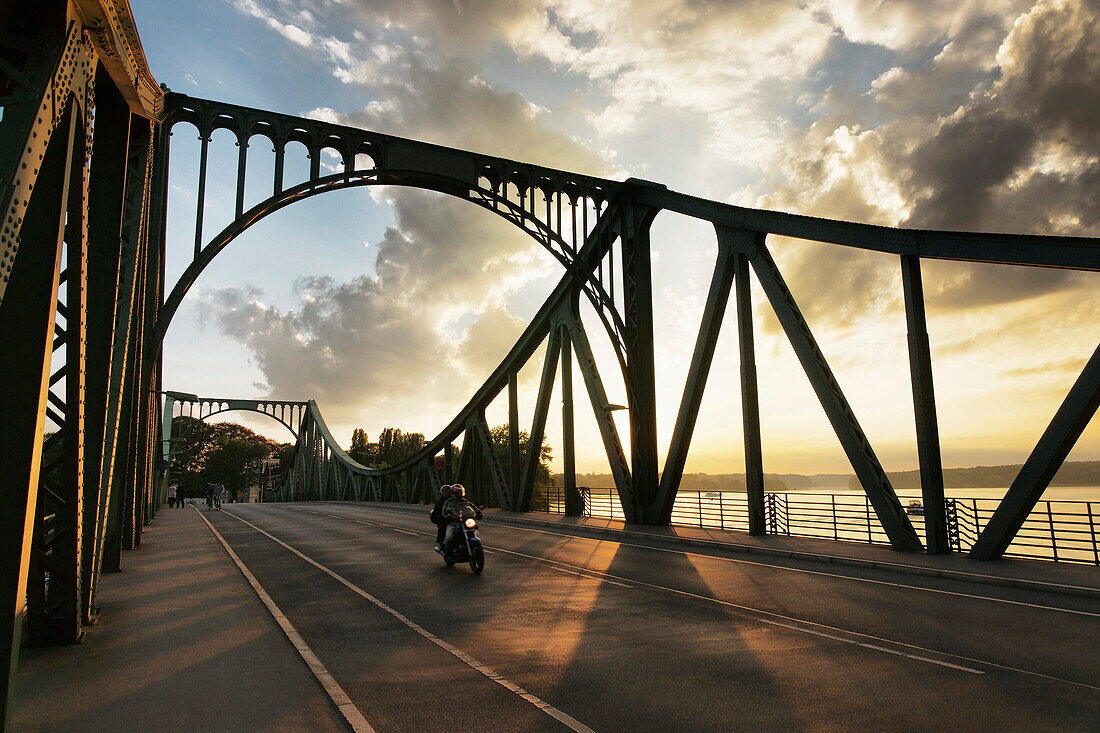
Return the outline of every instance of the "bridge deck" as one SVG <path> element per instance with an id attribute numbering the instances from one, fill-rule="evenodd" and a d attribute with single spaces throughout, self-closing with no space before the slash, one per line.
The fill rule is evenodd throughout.
<path id="1" fill-rule="evenodd" d="M 909 557 L 877 547 L 680 529 L 604 536 L 609 523 L 542 517 L 487 516 L 483 536 L 490 551 L 484 576 L 472 576 L 466 567 L 448 569 L 429 551 L 432 529 L 420 508 L 327 503 L 227 506 L 224 512 L 201 511 L 263 587 L 369 724 L 381 730 L 470 730 L 568 730 L 601 730 L 980 729 L 1095 730 L 1100 724 L 1097 568 L 1025 562 L 974 564 L 958 558 Z M 13 724 L 14 730 L 339 729 L 347 726 L 197 511 L 164 509 L 121 574 L 105 577 L 102 594 L 103 618 L 78 648 L 27 650 L 20 660 Z M 1066 586 L 1049 590 L 993 584 L 987 579 L 917 574 L 931 569 Z M 753 546 L 754 553 L 680 543 L 684 539 Z M 837 556 L 834 563 L 765 552 Z M 910 565 L 903 573 L 872 562 Z M 537 706 L 507 685 L 539 698 Z"/>

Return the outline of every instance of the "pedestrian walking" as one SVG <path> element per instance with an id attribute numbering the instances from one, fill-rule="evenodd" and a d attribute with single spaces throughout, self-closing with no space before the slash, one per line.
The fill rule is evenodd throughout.
<path id="1" fill-rule="evenodd" d="M 167 495 L 167 501 L 170 508 L 174 508 L 176 504 L 177 498 L 177 487 L 174 483 L 168 486 Z"/>

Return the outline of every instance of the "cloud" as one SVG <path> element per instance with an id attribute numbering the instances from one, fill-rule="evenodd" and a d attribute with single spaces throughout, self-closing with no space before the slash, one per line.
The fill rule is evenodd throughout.
<path id="1" fill-rule="evenodd" d="M 858 39 L 876 38 L 905 50 L 939 37 L 942 49 L 914 68 L 893 67 L 875 79 L 859 98 L 823 95 L 823 109 L 829 113 L 806 128 L 791 131 L 784 153 L 775 158 L 773 191 L 757 200 L 761 205 L 834 218 L 917 228 L 1095 236 L 1099 234 L 1100 120 L 1094 101 L 1100 93 L 1100 46 L 1096 3 L 1091 0 L 1041 0 L 1019 15 L 982 3 L 966 3 L 935 22 L 913 19 L 914 27 L 904 30 L 902 20 L 914 6 L 894 3 L 862 16 L 863 2 L 827 3 L 842 30 Z M 1096 300 L 1094 277 L 1074 271 L 929 262 L 924 265 L 926 298 L 931 309 L 952 312 L 1073 292 L 1085 300 Z M 851 316 L 849 292 L 876 292 L 897 282 L 897 262 L 863 260 L 831 247 L 806 247 L 787 266 L 792 290 L 815 293 L 807 312 L 838 325 Z M 885 22 L 899 32 L 880 35 L 863 22 Z M 880 305 L 874 297 L 863 299 L 863 312 L 870 315 Z M 827 273 L 845 272 L 840 286 Z"/>
<path id="2" fill-rule="evenodd" d="M 505 355 L 526 324 L 505 306 L 527 287 L 547 287 L 545 276 L 557 267 L 549 256 L 516 227 L 467 202 L 419 190 L 391 187 L 373 190 L 374 198 L 393 207 L 395 223 L 370 248 L 376 253 L 375 274 L 340 282 L 326 278 L 302 278 L 296 284 L 297 303 L 281 309 L 262 303 L 261 294 L 228 289 L 205 293 L 203 311 L 226 334 L 246 346 L 273 392 L 309 393 L 326 404 L 326 417 L 336 423 L 354 424 L 364 409 L 400 411 L 413 395 L 421 411 L 454 409 L 455 399 L 469 396 Z M 518 93 L 500 89 L 479 76 L 477 54 L 495 45 L 521 44 L 552 33 L 545 8 L 503 1 L 476 4 L 387 2 L 331 4 L 339 19 L 300 12 L 297 4 L 281 0 L 237 0 L 238 8 L 315 57 L 316 62 L 344 83 L 358 85 L 375 99 L 355 112 L 319 106 L 306 114 L 314 118 L 600 176 L 622 176 L 612 153 L 601 151 L 556 126 L 551 114 Z"/>
<path id="3" fill-rule="evenodd" d="M 740 191 L 755 191 L 757 205 L 838 219 L 923 228 L 1092 235 L 1100 232 L 1100 120 L 1093 107 L 1100 88 L 1100 44 L 1095 0 L 984 0 L 880 3 L 873 0 L 817 0 L 802 5 L 760 0 L 737 4 L 628 0 L 610 5 L 589 0 L 463 3 L 442 0 L 332 4 L 340 19 L 314 17 L 288 0 L 238 0 L 238 6 L 296 45 L 307 45 L 337 79 L 366 89 L 375 99 L 355 112 L 319 107 L 309 114 L 318 118 L 598 175 L 615 176 L 642 163 L 624 162 L 558 122 L 565 118 L 486 78 L 486 57 L 546 62 L 584 98 L 593 139 L 603 143 L 649 132 L 678 114 L 699 122 L 703 140 L 691 144 L 697 158 L 719 157 L 760 171 L 759 179 L 728 182 Z M 260 326 L 289 328 L 312 349 L 297 368 L 324 369 L 327 360 L 364 359 L 369 339 L 390 337 L 373 326 L 336 332 L 350 346 L 325 355 L 318 334 L 341 320 L 338 308 L 358 309 L 361 318 L 408 324 L 425 349 L 401 351 L 410 364 L 428 363 L 432 351 L 445 356 L 461 376 L 486 368 L 503 345 L 493 339 L 519 326 L 501 304 L 550 267 L 531 244 L 486 229 L 484 211 L 407 191 L 388 190 L 384 195 L 398 208 L 398 224 L 378 242 L 377 279 L 305 287 L 295 312 L 249 314 L 246 305 L 234 306 L 237 317 Z M 900 277 L 897 259 L 828 245 L 776 241 L 774 253 L 813 328 L 849 329 L 900 306 Z M 1067 293 L 1087 305 L 1098 298 L 1089 275 L 1067 271 L 930 262 L 924 264 L 925 296 L 932 314 L 954 314 L 1025 302 L 1040 311 Z M 667 145 L 663 140 L 647 140 L 646 152 Z M 388 388 L 378 383 L 366 391 L 382 395 Z M 428 334 L 416 317 L 434 323 Z"/>
<path id="4" fill-rule="evenodd" d="M 456 347 L 456 358 L 468 373 L 488 375 L 502 360 L 519 338 L 527 324 L 524 320 L 511 314 L 503 306 L 483 312 L 478 319 L 466 329 Z"/>
<path id="5" fill-rule="evenodd" d="M 341 283 L 329 278 L 304 277 L 296 282 L 297 305 L 283 310 L 262 302 L 262 293 L 234 288 L 207 291 L 201 295 L 201 310 L 222 332 L 245 346 L 273 393 L 307 393 L 331 406 L 335 422 L 353 421 L 366 403 L 375 406 L 395 405 L 413 396 L 427 407 L 438 402 L 451 406 L 450 396 L 469 394 L 504 356 L 523 325 L 502 306 L 503 296 L 531 278 L 530 243 L 521 235 L 483 211 L 470 218 L 458 213 L 469 205 L 459 201 L 431 201 L 439 196 L 413 190 L 394 193 L 395 224 L 377 245 L 376 277 L 360 276 Z"/>
<path id="6" fill-rule="evenodd" d="M 1028 0 L 983 0 L 964 2 L 957 0 L 924 0 L 920 2 L 896 2 L 884 3 L 879 0 L 819 0 L 810 5 L 816 10 L 826 14 L 845 36 L 855 42 L 879 44 L 900 51 L 910 51 L 965 35 L 967 27 L 994 18 L 1006 16 L 1014 17 L 1029 6 Z"/>
<path id="7" fill-rule="evenodd" d="M 314 109 L 309 116 L 324 116 L 334 122 L 470 150 L 598 176 L 613 176 L 620 170 L 606 154 L 596 152 L 582 140 L 555 129 L 547 114 L 517 93 L 498 90 L 479 78 L 471 66 L 458 60 L 440 67 L 427 66 L 410 56 L 405 76 L 401 80 L 381 84 L 384 102 L 374 102 L 356 113 L 341 114 L 329 109 Z"/>
<path id="8" fill-rule="evenodd" d="M 1002 371 L 1000 375 L 1008 377 L 1030 377 L 1034 376 L 1045 377 L 1052 373 L 1076 375 L 1082 370 L 1082 358 L 1069 358 L 1061 361 L 1023 367 L 1010 368 Z"/>

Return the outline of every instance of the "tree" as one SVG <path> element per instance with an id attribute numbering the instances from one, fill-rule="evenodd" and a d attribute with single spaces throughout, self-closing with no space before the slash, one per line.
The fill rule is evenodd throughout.
<path id="1" fill-rule="evenodd" d="M 172 420 L 172 437 L 173 459 L 169 470 L 177 480 L 185 496 L 202 496 L 206 494 L 208 483 L 223 483 L 235 501 L 240 491 L 246 489 L 257 479 L 262 461 L 274 455 L 283 460 L 288 460 L 292 445 L 278 443 L 262 436 L 239 424 L 226 422 L 210 424 L 190 417 L 182 416 Z"/>
<path id="2" fill-rule="evenodd" d="M 354 460 L 359 463 L 366 466 L 371 466 L 377 462 L 377 446 L 369 441 L 366 431 L 361 428 L 353 429 L 351 445 L 348 451 L 349 456 Z"/>
<path id="3" fill-rule="evenodd" d="M 510 425 L 506 423 L 490 429 L 490 439 L 506 481 L 511 475 Z M 535 489 L 545 489 L 553 486 L 549 463 L 552 459 L 552 449 L 544 438 L 539 455 L 539 460 L 535 476 Z M 527 455 L 530 438 L 528 431 L 520 430 L 518 435 L 519 441 L 519 471 L 522 472 L 527 460 Z"/>
<path id="4" fill-rule="evenodd" d="M 404 433 L 400 430 L 395 428 L 384 428 L 379 437 L 377 447 L 379 468 L 384 468 L 396 465 L 406 460 L 426 445 L 424 434 L 416 433 Z"/>
<path id="5" fill-rule="evenodd" d="M 353 429 L 351 446 L 347 452 L 352 459 L 369 468 L 386 468 L 399 464 L 425 447 L 426 443 L 423 433 L 403 433 L 400 429 L 388 427 L 382 430 L 377 443 L 371 443 L 364 428 Z"/>

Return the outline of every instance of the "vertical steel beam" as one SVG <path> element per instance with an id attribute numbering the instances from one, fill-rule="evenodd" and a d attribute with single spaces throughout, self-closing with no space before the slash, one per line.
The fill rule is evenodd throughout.
<path id="1" fill-rule="evenodd" d="M 748 233 L 719 228 L 718 233 L 718 252 L 707 300 L 701 320 L 695 348 L 685 384 L 684 390 L 661 478 L 657 512 L 663 523 L 669 522 L 686 461 L 728 300 L 734 276 L 732 243 L 728 240 L 739 235 L 752 236 Z"/>
<path id="2" fill-rule="evenodd" d="M 286 140 L 280 137 L 273 144 L 275 156 L 273 178 L 273 195 L 276 196 L 282 192 L 283 188 L 283 179 L 285 159 L 285 150 Z"/>
<path id="3" fill-rule="evenodd" d="M 520 451 L 519 446 L 518 403 L 518 381 L 516 371 L 511 371 L 508 375 L 509 431 L 509 486 L 513 496 L 518 500 L 520 491 L 519 484 L 520 469 L 519 462 Z"/>
<path id="4" fill-rule="evenodd" d="M 120 570 L 121 550 L 138 546 L 145 512 L 144 483 L 151 452 L 146 441 L 153 420 L 150 389 L 152 384 L 155 358 L 149 355 L 149 339 L 159 299 L 158 256 L 163 249 L 165 212 L 168 183 L 168 130 L 164 127 L 151 126 L 149 132 L 154 141 L 148 188 L 139 220 L 131 224 L 129 235 L 137 226 L 138 235 L 132 246 L 132 265 L 135 269 L 134 295 L 129 306 L 130 316 L 127 372 L 122 393 L 115 478 L 112 484 L 104 558 L 104 571 Z"/>
<path id="5" fill-rule="evenodd" d="M 922 552 L 923 547 L 874 452 L 794 300 L 763 240 L 753 245 L 747 254 L 761 284 L 822 406 L 894 549 L 909 552 Z"/>
<path id="6" fill-rule="evenodd" d="M 573 391 L 572 376 L 571 341 L 567 331 L 563 329 L 561 349 L 561 375 L 563 442 L 563 474 L 565 509 L 565 516 L 579 516 L 582 509 L 576 483 Z"/>
<path id="7" fill-rule="evenodd" d="M 748 260 L 744 253 L 738 252 L 734 256 L 736 291 L 735 295 L 738 327 L 744 447 L 749 528 L 750 535 L 763 535 L 767 532 L 759 405 L 754 343 L 751 297 L 751 286 Z"/>
<path id="8" fill-rule="evenodd" d="M 208 150 L 210 139 L 210 132 L 202 128 L 199 133 L 201 142 L 197 196 L 196 218 L 194 242 L 194 258 L 198 259 L 202 249 L 203 221 L 204 213 Z"/>
<path id="9" fill-rule="evenodd" d="M 120 238 L 129 169 L 131 116 L 128 106 L 101 65 L 97 71 L 96 116 L 89 188 L 87 332 L 85 422 L 85 484 L 82 537 L 84 562 L 81 592 L 84 624 L 92 623 L 96 617 L 95 598 L 99 574 L 99 559 L 110 480 L 102 467 L 113 462 L 117 403 L 114 398 L 114 370 L 113 345 L 116 337 L 114 325 L 117 303 L 133 296 L 126 287 Z"/>
<path id="10" fill-rule="evenodd" d="M 455 483 L 466 484 L 470 483 L 470 476 L 472 476 L 472 465 L 474 461 L 474 456 L 473 454 L 476 449 L 476 441 L 472 438 L 470 429 L 467 427 L 463 434 L 463 439 L 460 451 L 459 459 L 455 477 Z"/>
<path id="11" fill-rule="evenodd" d="M 141 516 L 135 525 L 134 546 L 140 545 L 142 527 L 149 523 L 161 501 L 158 495 L 164 485 L 159 479 L 161 472 L 159 421 L 162 355 L 159 342 L 155 338 L 155 326 L 158 314 L 163 302 L 166 240 L 166 208 L 168 185 L 168 156 L 167 135 L 161 135 L 161 143 L 157 148 L 153 173 L 154 189 L 150 210 L 147 249 L 148 261 L 145 294 L 143 326 L 141 337 L 144 353 L 141 374 L 146 375 L 139 386 L 141 399 L 143 428 L 138 436 L 141 461 L 137 487 L 141 494 Z"/>
<path id="12" fill-rule="evenodd" d="M 238 137 L 237 144 L 239 148 L 237 171 L 235 209 L 235 219 L 241 218 L 244 208 L 247 151 L 249 146 L 247 132 L 242 132 L 243 137 Z"/>
<path id="13" fill-rule="evenodd" d="M 1094 352 L 1003 499 L 969 553 L 970 558 L 976 560 L 990 560 L 1000 558 L 1014 538 L 1100 405 L 1100 344 Z"/>
<path id="14" fill-rule="evenodd" d="M 10 704 L 23 626 L 40 479 L 40 472 L 56 309 L 56 295 L 60 279 L 64 219 L 74 128 L 66 115 L 45 150 L 19 232 L 20 245 L 10 271 L 0 309 L 0 363 L 5 378 L 0 379 L 0 396 L 5 406 L 5 419 L 0 421 L 0 473 L 4 478 L 4 511 L 0 511 L 0 698 L 0 723 L 6 724 L 10 714 Z"/>
<path id="15" fill-rule="evenodd" d="M 946 507 L 934 387 L 919 256 L 902 254 L 901 260 L 904 298 L 907 322 L 907 333 L 924 513 L 926 549 L 929 554 L 944 554 L 952 552 L 947 530 Z"/>
<path id="16" fill-rule="evenodd" d="M 645 524 L 665 524 L 658 503 L 659 483 L 658 474 L 651 262 L 649 228 L 657 211 L 648 207 L 634 205 L 624 207 L 620 235 L 623 250 L 621 258 L 629 385 L 628 392 L 631 439 L 631 497 L 637 506 L 627 513 L 628 521 Z"/>
<path id="17" fill-rule="evenodd" d="M 561 349 L 561 340 L 560 329 L 552 328 L 547 338 L 547 344 L 542 374 L 534 412 L 522 477 L 520 483 L 519 494 L 516 498 L 518 511 L 530 511 L 538 463 L 538 456 L 545 434 L 545 428 L 554 381 L 554 377 Z"/>
<path id="18" fill-rule="evenodd" d="M 53 391 L 46 396 L 54 408 L 47 407 L 47 412 L 58 426 L 58 431 L 47 444 L 59 446 L 59 454 L 43 466 L 38 504 L 28 600 L 28 642 L 35 645 L 78 642 L 83 636 L 81 600 L 84 467 L 85 348 L 87 255 L 87 186 L 85 112 L 74 101 L 70 102 L 71 137 L 66 209 L 62 231 L 65 253 L 65 264 L 59 282 L 57 311 L 64 316 L 64 327 L 56 326 L 53 345 L 55 359 L 61 349 L 65 364 L 55 369 L 50 379 L 51 387 L 64 383 L 62 400 Z"/>
<path id="19" fill-rule="evenodd" d="M 496 494 L 501 510 L 512 511 L 512 497 L 504 480 L 503 473 L 490 433 L 483 409 L 479 410 L 474 418 L 476 422 L 471 425 L 478 436 L 484 467 L 488 469 L 491 485 Z"/>

